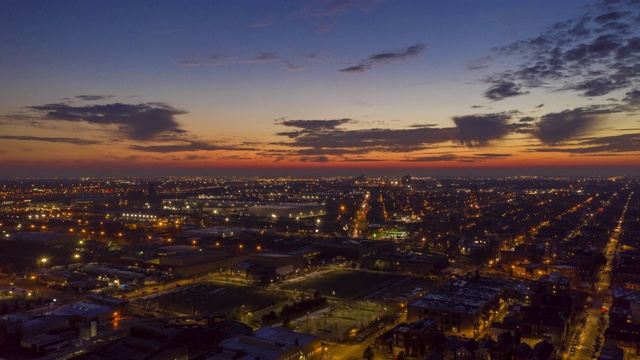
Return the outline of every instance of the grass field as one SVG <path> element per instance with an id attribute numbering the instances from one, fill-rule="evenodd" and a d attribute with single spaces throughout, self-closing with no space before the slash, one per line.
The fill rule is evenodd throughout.
<path id="1" fill-rule="evenodd" d="M 225 312 L 230 313 L 242 308 L 249 311 L 253 311 L 267 306 L 278 301 L 278 295 L 274 292 L 259 288 L 244 286 L 220 284 L 200 284 L 173 291 L 150 299 L 152 303 L 157 303 L 160 308 L 187 314 L 195 312 Z"/>
<path id="2" fill-rule="evenodd" d="M 319 290 L 322 296 L 331 296 L 343 299 L 352 298 L 356 299 L 361 298 L 369 292 L 384 283 L 403 278 L 404 276 L 374 272 L 370 272 L 354 270 L 339 270 L 324 274 L 321 276 L 302 281 L 284 286 L 283 289 L 305 292 L 312 290 Z"/>

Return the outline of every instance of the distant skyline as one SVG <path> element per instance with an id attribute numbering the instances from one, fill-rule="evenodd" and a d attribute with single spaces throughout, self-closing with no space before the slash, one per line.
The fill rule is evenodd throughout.
<path id="1" fill-rule="evenodd" d="M 408 1 L 361 0 L 271 1 L 52 1 L 0 0 L 0 177 L 212 175 L 301 176 L 343 175 L 488 176 L 522 175 L 565 176 L 640 175 L 640 1 L 531 0 L 473 1 L 460 0 Z"/>

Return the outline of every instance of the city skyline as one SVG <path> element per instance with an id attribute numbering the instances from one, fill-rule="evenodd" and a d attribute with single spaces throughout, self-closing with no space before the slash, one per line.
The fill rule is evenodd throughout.
<path id="1" fill-rule="evenodd" d="M 4 176 L 235 175 L 418 175 L 582 175 L 587 176 L 640 175 L 640 5 L 632 1 L 504 1 L 490 2 L 444 1 L 402 3 L 371 0 L 347 1 L 322 1 L 152 2 L 91 2 L 0 1 L 0 44 L 5 55 L 0 58 L 0 162 Z"/>

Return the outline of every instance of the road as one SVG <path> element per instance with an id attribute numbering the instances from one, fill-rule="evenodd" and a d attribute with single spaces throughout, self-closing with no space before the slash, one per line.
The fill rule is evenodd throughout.
<path id="1" fill-rule="evenodd" d="M 613 266 L 614 257 L 618 246 L 618 238 L 620 234 L 620 226 L 618 226 L 609 240 L 604 249 L 607 262 L 594 285 L 594 290 L 591 296 L 591 301 L 579 318 L 576 325 L 571 326 L 566 342 L 565 349 L 560 355 L 566 359 L 585 359 L 597 357 L 599 352 L 604 344 L 604 339 L 603 332 L 608 326 L 608 318 L 605 313 L 609 308 L 611 304 L 612 289 L 611 288 L 611 270 Z M 583 324 L 580 320 L 580 318 L 587 318 Z M 623 221 L 624 215 L 623 212 L 619 224 Z"/>
<path id="2" fill-rule="evenodd" d="M 367 228 L 368 224 L 367 220 L 367 216 L 369 209 L 370 192 L 367 192 L 359 208 L 356 212 L 355 216 L 350 233 L 350 238 L 360 238 L 362 234 Z"/>

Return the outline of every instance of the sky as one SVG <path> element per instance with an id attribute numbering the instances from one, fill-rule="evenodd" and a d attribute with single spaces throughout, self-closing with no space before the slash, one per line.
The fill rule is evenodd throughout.
<path id="1" fill-rule="evenodd" d="M 339 175 L 491 176 L 514 175 L 597 176 L 640 175 L 640 1 L 514 0 L 469 1 L 465 0 L 309 0 L 149 1 L 0 0 L 0 177 L 187 175 L 328 176 Z"/>

